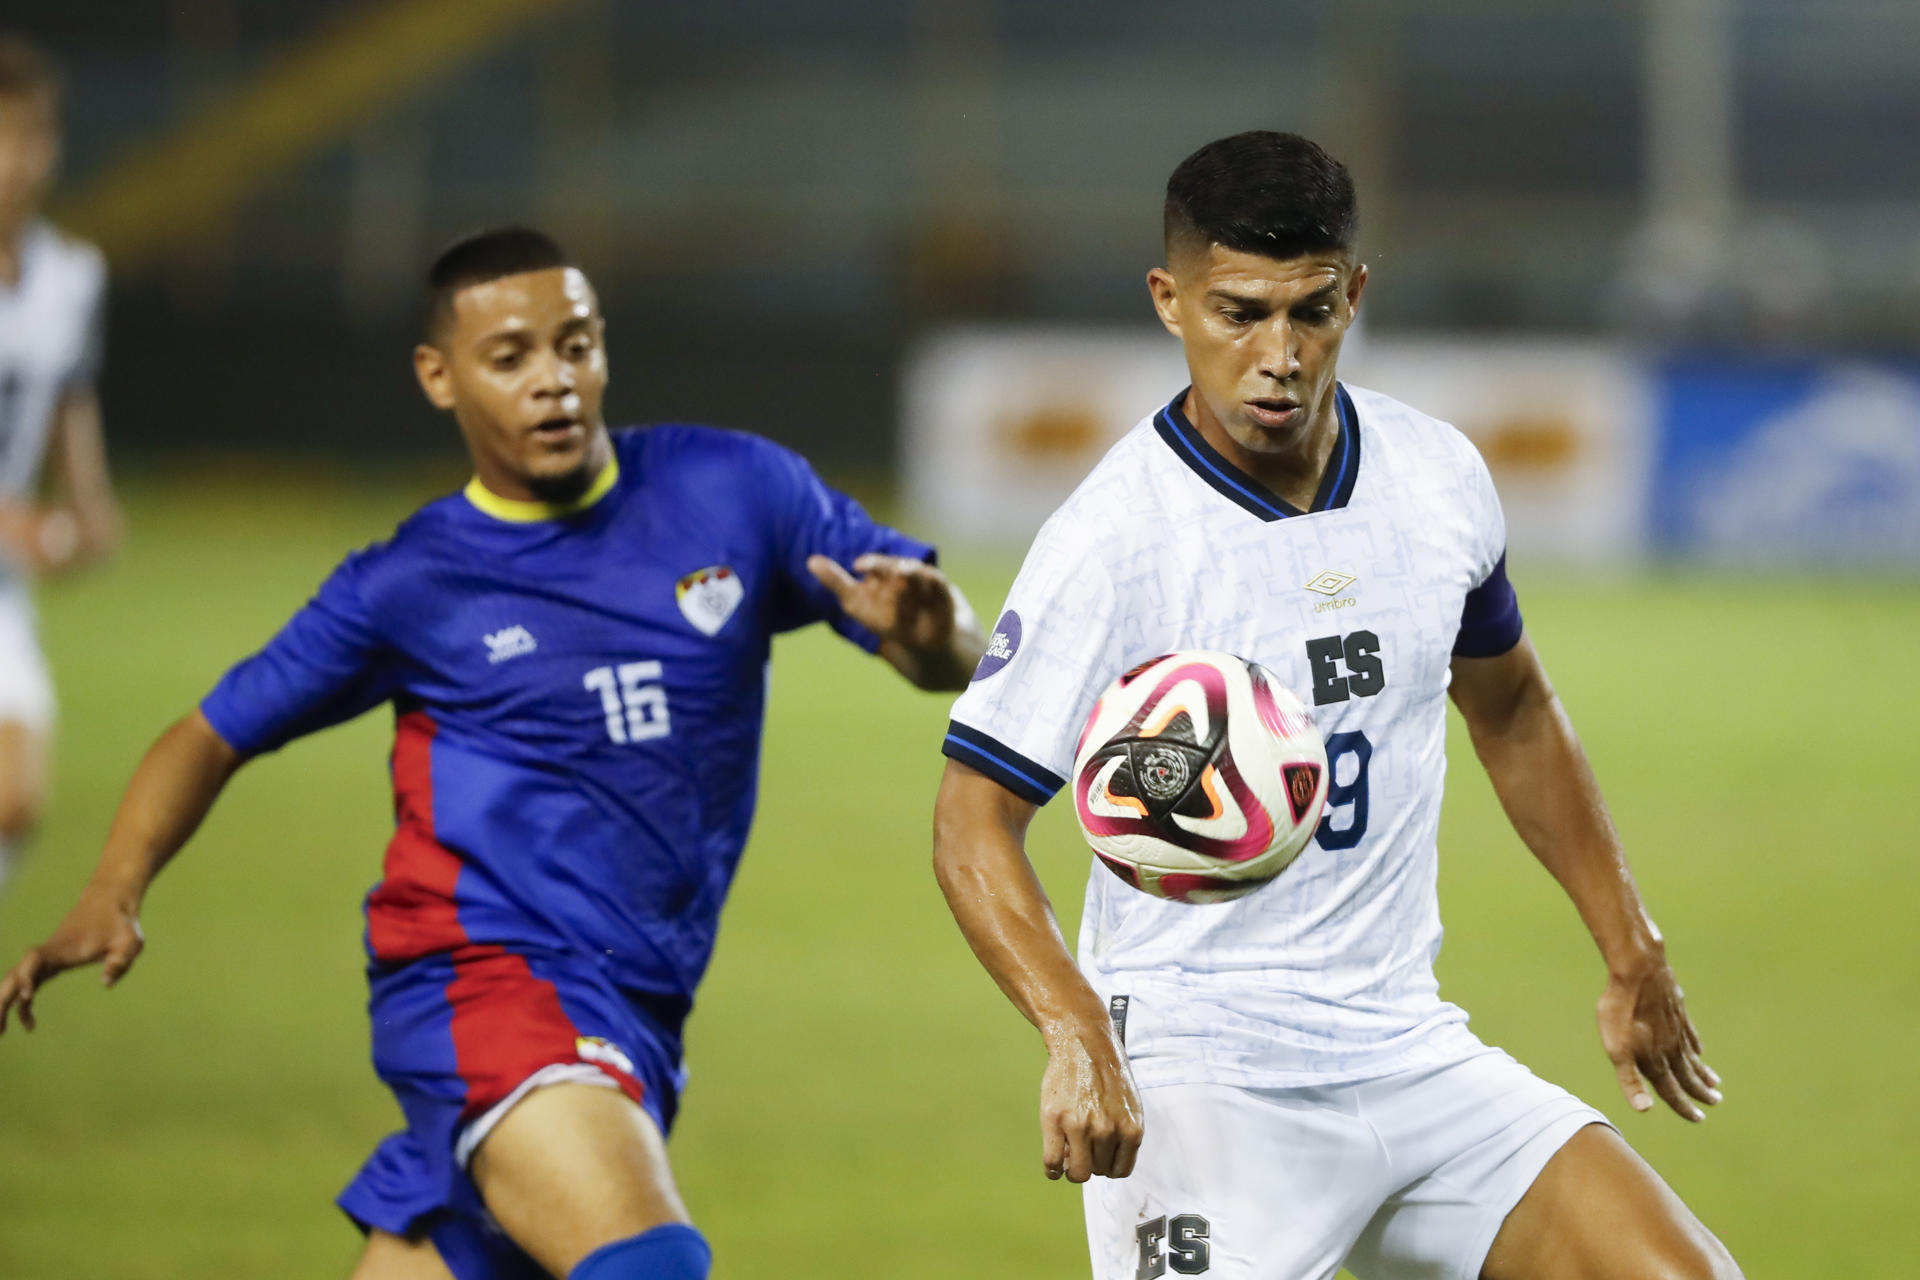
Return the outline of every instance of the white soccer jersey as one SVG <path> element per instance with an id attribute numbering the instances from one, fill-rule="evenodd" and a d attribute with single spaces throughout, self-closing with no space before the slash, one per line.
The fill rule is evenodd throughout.
<path id="1" fill-rule="evenodd" d="M 0 499 L 31 497 L 37 485 L 53 416 L 62 398 L 70 389 L 90 383 L 97 374 L 106 275 L 103 257 L 90 245 L 67 238 L 42 221 L 27 227 L 21 248 L 19 278 L 11 289 L 0 283 Z"/>
<path id="2" fill-rule="evenodd" d="M 1440 999 L 1432 966 L 1440 945 L 1436 842 L 1444 775 L 1445 697 L 1453 654 L 1496 655 L 1518 641 L 1521 620 L 1504 571 L 1504 523 L 1491 480 L 1475 448 L 1454 429 L 1380 394 L 1340 388 L 1341 435 L 1312 508 L 1296 511 L 1209 447 L 1174 402 L 1118 442 L 1037 535 L 973 682 L 956 704 L 944 752 L 1041 804 L 1070 777 L 1078 737 L 1096 696 L 1113 678 L 1144 660 L 1178 649 L 1227 650 L 1267 667 L 1309 705 L 1326 740 L 1332 776 L 1325 819 L 1300 858 L 1273 883 L 1229 904 L 1189 905 L 1146 896 L 1094 863 L 1080 938 L 1080 964 L 1094 988 L 1115 1007 L 1139 1084 L 1207 1083 L 1279 1088 L 1361 1079 L 1455 1056 L 1472 1043 L 1461 1010 Z"/>

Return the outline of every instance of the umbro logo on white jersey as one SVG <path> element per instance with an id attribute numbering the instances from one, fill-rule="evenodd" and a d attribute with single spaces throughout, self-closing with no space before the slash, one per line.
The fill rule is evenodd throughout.
<path id="1" fill-rule="evenodd" d="M 1304 585 L 1305 589 L 1329 596 L 1335 596 L 1358 579 L 1353 576 L 1330 571 L 1322 571 Z"/>
<path id="2" fill-rule="evenodd" d="M 483 637 L 489 651 L 489 662 L 494 664 L 533 652 L 537 649 L 537 642 L 524 626 L 514 625 L 493 633 L 487 634 Z"/>

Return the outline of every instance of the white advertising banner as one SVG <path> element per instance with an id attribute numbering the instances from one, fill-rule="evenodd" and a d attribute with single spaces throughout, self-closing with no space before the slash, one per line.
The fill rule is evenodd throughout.
<path id="1" fill-rule="evenodd" d="M 1342 378 L 1396 398 L 1456 426 L 1474 442 L 1489 465 L 1505 511 L 1510 544 L 1519 558 L 1603 561 L 1635 557 L 1645 549 L 1653 451 L 1654 387 L 1642 365 L 1628 354 L 1596 343 L 1524 339 L 1430 339 L 1377 337 L 1342 359 Z"/>
<path id="2" fill-rule="evenodd" d="M 1188 384 L 1180 345 L 1156 327 L 1118 330 L 1003 327 L 953 329 L 928 337 L 911 356 L 903 380 L 903 479 L 913 526 L 967 541 L 1025 546 L 1041 524 L 1118 438 Z"/>
<path id="3" fill-rule="evenodd" d="M 965 541 L 1023 545 L 1113 441 L 1185 386 L 1187 375 L 1179 344 L 1156 328 L 1117 330 L 999 327 L 949 330 L 929 337 L 910 358 L 903 383 L 905 488 L 913 524 Z M 1639 553 L 1645 536 L 1654 395 L 1637 362 L 1597 344 L 1516 339 L 1424 339 L 1355 334 L 1342 358 L 1342 379 L 1389 394 L 1461 428 L 1485 454 L 1506 508 L 1510 540 L 1519 555 L 1609 561 Z"/>

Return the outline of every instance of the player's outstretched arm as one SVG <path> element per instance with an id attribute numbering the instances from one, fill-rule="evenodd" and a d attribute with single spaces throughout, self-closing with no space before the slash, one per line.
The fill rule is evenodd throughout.
<path id="1" fill-rule="evenodd" d="M 1664 940 L 1645 909 L 1585 753 L 1528 637 L 1506 654 L 1489 658 L 1454 658 L 1451 694 L 1466 721 L 1475 749 L 1516 832 L 1571 897 L 1604 957 L 1610 977 L 1598 1009 L 1599 1030 L 1624 1095 L 1637 1112 L 1651 1108 L 1647 1084 L 1679 1115 L 1696 1122 L 1705 1116 L 1699 1105 L 1720 1102 L 1719 1077 L 1702 1059 L 1700 1038 L 1686 1010 L 1680 988 L 1666 958 Z"/>
<path id="2" fill-rule="evenodd" d="M 964 689 L 986 646 L 975 614 L 961 590 L 933 565 L 905 557 L 871 553 L 854 560 L 852 575 L 827 556 L 813 555 L 807 561 L 808 570 L 835 596 L 844 612 L 880 637 L 880 655 L 917 687 L 927 690 L 957 691 Z"/>
<path id="3" fill-rule="evenodd" d="M 1024 836 L 1036 807 L 969 767 L 948 761 L 936 804 L 934 863 L 943 894 L 975 954 L 1013 1004 L 1042 1033 L 1049 1054 L 1040 1097 L 1043 1160 L 1046 1176 L 1081 1183 L 1095 1174 L 1118 1178 L 1131 1173 L 1143 1134 L 1141 1106 L 1124 1053 L 1107 1012 L 1074 963 L 1024 849 Z"/>
<path id="4" fill-rule="evenodd" d="M 73 909 L 45 941 L 29 950 L 0 981 L 0 1032 L 4 1032 L 10 1012 L 17 1006 L 23 1027 L 34 1030 L 33 1000 L 43 983 L 69 969 L 102 962 L 104 985 L 113 986 L 132 964 L 144 946 L 137 916 L 146 891 L 155 875 L 192 835 L 243 758 L 220 738 L 197 709 L 168 729 L 151 747 L 139 765 L 116 814 L 101 859 Z"/>

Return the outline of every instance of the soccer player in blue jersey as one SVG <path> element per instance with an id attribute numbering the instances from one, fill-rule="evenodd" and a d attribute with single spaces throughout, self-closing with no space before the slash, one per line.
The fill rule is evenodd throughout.
<path id="1" fill-rule="evenodd" d="M 365 911 L 374 1065 L 400 1102 L 408 1127 L 384 1141 L 338 1201 L 369 1236 L 356 1280 L 705 1277 L 710 1254 L 676 1193 L 664 1146 L 682 1079 L 681 1035 L 751 820 L 771 635 L 822 620 L 923 688 L 961 688 L 984 647 L 966 600 L 932 565 L 932 548 L 877 524 L 790 452 L 753 436 L 680 425 L 609 433 L 600 413 L 607 372 L 598 304 L 586 278 L 545 235 L 512 228 L 463 240 L 433 266 L 427 339 L 414 351 L 417 376 L 431 403 L 454 414 L 473 460 L 473 482 L 415 513 L 386 541 L 350 555 L 282 631 L 157 741 L 134 774 L 94 876 L 61 926 L 0 980 L 0 1029 L 14 1006 L 30 1029 L 37 989 L 63 970 L 100 962 L 110 986 L 143 948 L 136 914 L 152 877 L 189 838 L 235 770 L 248 759 L 388 701 L 397 713 L 392 765 L 397 827 Z"/>

